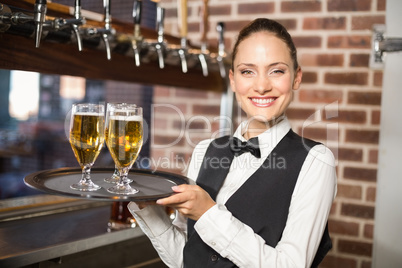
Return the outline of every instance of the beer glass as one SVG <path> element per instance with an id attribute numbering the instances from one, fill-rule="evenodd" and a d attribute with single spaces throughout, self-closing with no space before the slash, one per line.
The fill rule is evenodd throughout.
<path id="1" fill-rule="evenodd" d="M 119 170 L 120 176 L 119 182 L 115 185 L 106 190 L 112 193 L 128 195 L 138 193 L 137 189 L 131 187 L 127 178 L 129 171 L 137 158 L 143 143 L 143 125 L 142 108 L 133 104 L 119 103 L 113 103 L 107 105 L 106 120 L 106 126 L 105 133 L 107 146 L 116 166 Z"/>
<path id="2" fill-rule="evenodd" d="M 101 187 L 93 183 L 90 177 L 90 171 L 104 144 L 104 129 L 105 109 L 103 104 L 95 104 L 85 103 L 83 104 L 73 104 L 72 109 L 69 133 L 69 141 L 75 156 L 82 169 L 82 176 L 80 181 L 70 186 L 73 189 L 81 191 L 94 191 L 100 189 Z"/>
<path id="3" fill-rule="evenodd" d="M 110 177 L 105 178 L 104 181 L 108 183 L 118 183 L 120 179 L 120 174 L 118 169 L 116 165 L 113 173 Z M 132 181 L 132 180 L 128 178 L 126 178 L 130 184 Z"/>

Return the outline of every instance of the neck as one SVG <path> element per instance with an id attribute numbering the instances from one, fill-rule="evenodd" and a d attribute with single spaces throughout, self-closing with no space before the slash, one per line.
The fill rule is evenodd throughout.
<path id="1" fill-rule="evenodd" d="M 247 140 L 257 136 L 281 122 L 286 117 L 283 115 L 280 116 L 269 121 L 263 121 L 257 120 L 254 118 L 249 118 L 247 121 L 245 128 L 245 132 L 243 133 L 243 137 Z"/>

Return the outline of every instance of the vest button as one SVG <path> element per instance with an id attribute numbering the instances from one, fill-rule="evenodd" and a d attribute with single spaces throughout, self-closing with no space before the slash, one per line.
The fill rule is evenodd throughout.
<path id="1" fill-rule="evenodd" d="M 218 256 L 216 254 L 212 254 L 214 255 L 211 255 L 211 261 L 214 262 L 218 261 Z"/>

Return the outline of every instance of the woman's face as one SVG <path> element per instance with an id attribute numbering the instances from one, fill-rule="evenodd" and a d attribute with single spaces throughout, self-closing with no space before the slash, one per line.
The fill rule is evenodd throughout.
<path id="1" fill-rule="evenodd" d="M 272 34 L 268 32 L 259 32 L 251 35 L 239 44 L 237 54 L 233 63 L 234 69 L 230 71 L 229 77 L 232 90 L 235 92 L 236 98 L 242 109 L 255 127 L 262 123 L 266 126 L 266 123 L 279 117 L 284 114 L 292 99 L 292 91 L 298 89 L 301 82 L 302 73 L 300 68 L 295 72 L 293 64 L 288 47 L 283 41 Z"/>

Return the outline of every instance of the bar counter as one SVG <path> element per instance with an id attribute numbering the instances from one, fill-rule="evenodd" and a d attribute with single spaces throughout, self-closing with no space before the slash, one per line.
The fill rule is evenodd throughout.
<path id="1" fill-rule="evenodd" d="M 165 267 L 159 258 L 148 239 L 142 232 L 139 227 L 111 232 L 107 232 L 107 224 L 110 216 L 111 202 L 91 201 L 44 195 L 39 195 L 34 197 L 16 198 L 12 200 L 0 201 L 0 267 L 117 267 L 144 267 L 148 268 Z"/>

